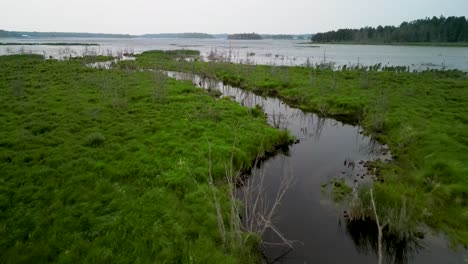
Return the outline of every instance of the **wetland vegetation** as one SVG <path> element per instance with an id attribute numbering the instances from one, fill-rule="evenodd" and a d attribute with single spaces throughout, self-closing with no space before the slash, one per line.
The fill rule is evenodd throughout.
<path id="1" fill-rule="evenodd" d="M 10 263 L 53 262 L 65 263 L 82 262 L 96 262 L 227 263 L 244 263 L 257 261 L 259 257 L 256 247 L 260 238 L 254 233 L 241 232 L 234 222 L 240 218 L 232 213 L 231 186 L 227 180 L 231 174 L 227 172 L 248 169 L 255 158 L 274 151 L 276 146 L 290 144 L 289 133 L 269 127 L 261 111 L 251 111 L 226 98 L 216 99 L 188 82 L 176 81 L 156 72 L 142 71 L 128 67 L 106 70 L 87 67 L 91 59 L 47 60 L 38 55 L 0 56 L 0 172 L 0 262 Z"/>
<path id="2" fill-rule="evenodd" d="M 375 251 L 376 233 L 370 235 L 361 227 L 371 221 L 371 231 L 381 230 L 383 238 L 390 237 L 395 243 L 382 245 L 391 252 L 401 240 L 410 243 L 427 232 L 426 226 L 449 235 L 454 244 L 468 244 L 468 184 L 467 180 L 468 120 L 468 74 L 459 70 L 410 72 L 407 67 L 382 67 L 344 66 L 337 70 L 329 63 L 289 67 L 231 63 L 229 57 L 213 55 L 217 62 L 201 61 L 200 52 L 189 50 L 143 52 L 133 61 L 113 62 L 108 70 L 86 67 L 90 63 L 112 60 L 110 56 L 90 56 L 59 61 L 36 55 L 0 56 L 1 123 L 0 140 L 0 169 L 2 173 L 0 195 L 0 244 L 2 261 L 108 262 L 180 262 L 245 263 L 259 260 L 258 248 L 260 237 L 254 230 L 243 229 L 239 222 L 237 202 L 232 196 L 233 178 L 240 171 L 247 171 L 254 160 L 272 153 L 278 147 L 291 143 L 290 134 L 269 127 L 260 108 L 247 109 L 215 93 L 195 88 L 192 83 L 170 79 L 157 70 L 191 72 L 263 95 L 278 97 L 292 106 L 362 126 L 367 134 L 390 146 L 394 160 L 372 162 L 367 165 L 378 180 L 372 184 L 350 189 L 340 178 L 331 183 L 336 200 L 347 203 L 347 231 L 356 238 L 368 236 Z M 368 247 L 365 241 L 357 240 L 357 246 Z"/>
<path id="3" fill-rule="evenodd" d="M 468 77 L 466 72 L 456 70 L 446 71 L 433 70 L 417 72 L 411 72 L 405 67 L 382 67 L 378 65 L 373 67 L 349 66 L 334 70 L 327 64 L 290 67 L 228 63 L 230 58 L 225 58 L 224 62 L 204 62 L 193 60 L 189 62 L 181 57 L 182 53 L 178 54 L 156 51 L 144 53 L 138 56 L 136 62 L 125 62 L 139 67 L 189 72 L 194 72 L 207 77 L 215 78 L 229 84 L 264 95 L 274 96 L 282 99 L 289 104 L 303 109 L 361 125 L 366 132 L 380 141 L 389 145 L 393 154 L 393 160 L 389 162 L 374 162 L 370 168 L 379 180 L 370 187 L 364 187 L 359 190 L 359 200 L 351 199 L 351 205 L 360 205 L 355 212 L 356 219 L 374 219 L 378 215 L 384 228 L 404 237 L 420 236 L 422 227 L 427 226 L 436 231 L 444 231 L 454 242 L 468 245 L 468 168 L 467 164 L 468 156 L 468 119 Z M 368 192 L 373 189 L 375 196 L 375 210 L 372 209 Z"/>

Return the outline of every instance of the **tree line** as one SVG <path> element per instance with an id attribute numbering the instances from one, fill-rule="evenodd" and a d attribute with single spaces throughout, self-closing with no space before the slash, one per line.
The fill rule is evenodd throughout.
<path id="1" fill-rule="evenodd" d="M 286 39 L 290 40 L 294 39 L 294 36 L 289 34 L 263 34 L 260 36 L 264 39 L 284 40 Z"/>
<path id="2" fill-rule="evenodd" d="M 129 38 L 133 36 L 126 34 L 113 34 L 91 33 L 85 33 L 63 32 L 37 32 L 15 31 L 10 31 L 0 30 L 0 38 L 23 38 L 27 37 L 34 38 L 39 38 L 62 37 L 68 37 L 91 38 Z"/>
<path id="3" fill-rule="evenodd" d="M 195 32 L 191 33 L 167 33 L 149 34 L 145 34 L 140 36 L 140 37 L 149 38 L 187 38 L 206 39 L 213 39 L 214 37 L 215 36 L 205 33 L 198 33 Z"/>
<path id="4" fill-rule="evenodd" d="M 231 34 L 227 36 L 227 39 L 240 40 L 258 40 L 262 39 L 261 35 L 254 33 L 241 33 L 239 34 Z"/>
<path id="5" fill-rule="evenodd" d="M 392 26 L 365 27 L 358 29 L 340 29 L 336 31 L 331 31 L 323 33 L 318 33 L 312 36 L 311 40 L 315 42 L 350 42 L 373 43 L 411 42 L 468 42 L 468 21 L 464 16 L 460 17 L 451 16 L 446 18 L 445 16 L 435 17 L 430 18 L 420 19 L 409 22 L 402 22 L 398 27 Z"/>
<path id="6" fill-rule="evenodd" d="M 37 32 L 15 31 L 6 31 L 0 29 L 0 38 L 41 38 L 64 37 L 89 38 L 214 38 L 214 36 L 206 33 L 198 33 L 194 32 L 184 33 L 170 33 L 148 34 L 140 35 L 118 34 L 89 33 L 62 32 Z"/>

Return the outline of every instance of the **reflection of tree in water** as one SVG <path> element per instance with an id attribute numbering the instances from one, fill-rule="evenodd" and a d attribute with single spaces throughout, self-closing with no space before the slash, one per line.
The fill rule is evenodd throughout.
<path id="1" fill-rule="evenodd" d="M 369 140 L 363 140 L 363 142 L 359 147 L 359 151 L 365 153 L 372 155 L 381 155 L 382 153 L 382 144 L 380 143 L 376 140 L 372 138 L 367 139 Z M 364 139 L 367 137 L 363 136 L 362 135 L 362 139 Z"/>
<path id="2" fill-rule="evenodd" d="M 316 116 L 316 120 L 314 132 L 314 137 L 315 135 L 316 140 L 319 140 L 323 130 L 324 126 L 325 126 L 326 118 L 322 117 Z"/>
<path id="3" fill-rule="evenodd" d="M 315 140 L 319 140 L 321 136 L 324 127 L 327 120 L 326 118 L 322 117 L 312 114 L 304 112 L 301 110 L 297 110 L 297 111 L 294 115 L 300 123 L 300 133 L 306 137 L 307 138 L 314 138 Z"/>
<path id="4" fill-rule="evenodd" d="M 321 135 L 324 127 L 327 120 L 326 118 L 315 115 L 313 116 L 312 117 L 312 121 L 313 135 L 315 140 L 320 140 Z M 315 124 L 313 121 L 315 116 Z"/>
<path id="5" fill-rule="evenodd" d="M 285 119 L 285 118 L 282 112 L 280 110 L 277 114 L 274 110 L 273 112 L 270 117 L 271 117 L 271 120 L 272 126 L 278 129 L 282 127 L 283 122 Z"/>
<path id="6" fill-rule="evenodd" d="M 382 231 L 383 236 L 382 239 L 382 245 L 385 264 L 386 263 L 406 264 L 422 247 L 420 243 L 420 239 L 414 236 L 413 237 L 401 236 L 390 233 L 387 226 Z M 364 220 L 352 220 L 354 221 L 345 220 L 345 226 L 346 232 L 352 239 L 358 251 L 362 254 L 368 255 L 371 252 L 378 254 L 378 231 L 376 223 L 370 219 L 366 219 Z"/>

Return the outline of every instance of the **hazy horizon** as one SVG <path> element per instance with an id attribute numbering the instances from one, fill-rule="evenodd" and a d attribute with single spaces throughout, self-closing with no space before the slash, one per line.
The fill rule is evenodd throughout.
<path id="1" fill-rule="evenodd" d="M 158 3 L 146 0 L 135 0 L 131 2 L 122 0 L 105 0 L 97 2 L 89 0 L 71 0 L 67 1 L 49 0 L 38 1 L 28 0 L 5 0 L 0 11 L 0 29 L 11 31 L 64 32 L 76 32 L 141 35 L 145 34 L 201 32 L 211 34 L 228 34 L 246 32 L 254 32 L 262 34 L 309 34 L 344 28 L 358 28 L 366 26 L 391 25 L 398 25 L 402 22 L 434 16 L 468 16 L 468 0 L 451 0 L 449 4 L 436 0 L 414 0 L 410 1 L 398 0 L 391 1 L 375 0 L 365 0 L 347 1 L 343 0 L 317 1 L 298 0 L 286 3 L 279 0 L 258 0 L 253 2 L 245 0 L 229 1 L 202 0 L 198 1 L 176 0 Z"/>

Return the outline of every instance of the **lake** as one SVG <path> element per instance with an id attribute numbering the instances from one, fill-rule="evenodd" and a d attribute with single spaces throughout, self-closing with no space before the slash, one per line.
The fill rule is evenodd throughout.
<path id="1" fill-rule="evenodd" d="M 0 55 L 22 52 L 40 54 L 61 58 L 70 56 L 80 56 L 84 54 L 116 55 L 120 53 L 140 53 L 148 50 L 193 49 L 201 51 L 202 55 L 205 57 L 214 52 L 230 57 L 231 61 L 236 62 L 277 65 L 302 65 L 308 62 L 312 64 L 327 62 L 333 62 L 336 66 L 349 65 L 358 65 L 370 66 L 380 63 L 384 66 L 407 66 L 414 70 L 437 69 L 457 69 L 468 71 L 468 47 L 398 46 L 381 45 L 377 46 L 369 45 L 322 45 L 300 44 L 304 40 L 237 40 L 215 39 L 153 39 L 141 38 L 119 39 L 73 38 L 20 39 L 8 38 L 2 38 L 0 42 L 29 43 L 56 43 L 60 42 L 77 43 L 96 43 L 100 46 L 23 46 L 19 45 L 11 46 L 0 46 Z"/>

